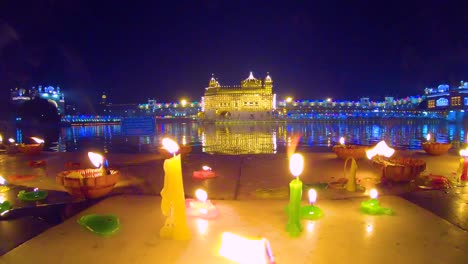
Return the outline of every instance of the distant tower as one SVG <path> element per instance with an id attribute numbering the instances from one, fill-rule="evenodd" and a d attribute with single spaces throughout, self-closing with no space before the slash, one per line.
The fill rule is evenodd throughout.
<path id="1" fill-rule="evenodd" d="M 212 77 L 209 82 L 209 87 L 212 88 L 218 87 L 220 86 L 218 81 L 215 78 L 213 73 L 212 76 Z"/>
<path id="2" fill-rule="evenodd" d="M 265 89 L 269 90 L 271 93 L 273 85 L 272 84 L 273 82 L 268 72 L 267 75 L 265 78 L 264 83 L 265 85 Z"/>
<path id="3" fill-rule="evenodd" d="M 107 95 L 105 93 L 104 91 L 101 97 L 100 105 L 104 106 L 107 105 Z"/>

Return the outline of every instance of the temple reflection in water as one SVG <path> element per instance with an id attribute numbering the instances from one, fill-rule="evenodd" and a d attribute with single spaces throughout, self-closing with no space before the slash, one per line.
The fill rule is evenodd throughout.
<path id="1" fill-rule="evenodd" d="M 218 125 L 214 125 L 200 126 L 198 130 L 202 146 L 202 151 L 208 153 L 216 153 L 232 155 L 247 154 L 271 154 L 277 152 L 277 126 L 273 125 L 254 125 L 256 124 L 232 125 L 220 124 Z"/>

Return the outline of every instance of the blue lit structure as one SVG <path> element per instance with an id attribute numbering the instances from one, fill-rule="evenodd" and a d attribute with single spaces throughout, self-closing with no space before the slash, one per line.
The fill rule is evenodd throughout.
<path id="1" fill-rule="evenodd" d="M 33 99 L 37 97 L 44 99 L 55 106 L 58 110 L 59 114 L 64 115 L 65 103 L 64 95 L 59 86 L 55 88 L 51 86 L 44 86 L 40 85 L 40 86 L 29 89 L 20 88 L 20 89 L 16 88 L 10 90 L 10 99 L 12 103 L 16 109 L 25 102 Z"/>

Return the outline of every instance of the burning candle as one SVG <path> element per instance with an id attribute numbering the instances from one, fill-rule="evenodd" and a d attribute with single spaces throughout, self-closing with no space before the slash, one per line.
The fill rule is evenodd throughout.
<path id="1" fill-rule="evenodd" d="M 460 149 L 459 153 L 462 158 L 460 160 L 460 168 L 462 168 L 462 170 L 460 178 L 461 181 L 468 181 L 468 148 L 464 149 Z"/>
<path id="2" fill-rule="evenodd" d="M 0 177 L 0 193 L 6 192 L 10 189 L 9 188 L 6 183 L 6 181 L 1 175 Z"/>
<path id="3" fill-rule="evenodd" d="M 92 152 L 88 152 L 88 156 L 90 160 L 96 168 L 100 171 L 100 175 L 103 176 L 109 174 L 108 167 L 108 161 L 101 155 L 97 153 Z"/>
<path id="4" fill-rule="evenodd" d="M 16 143 L 14 142 L 16 141 L 12 138 L 9 138 L 9 140 L 8 140 L 10 144 Z"/>
<path id="5" fill-rule="evenodd" d="M 302 183 L 299 178 L 299 176 L 302 172 L 304 164 L 304 159 L 300 154 L 296 153 L 290 157 L 290 168 L 291 174 L 296 178 L 291 181 L 289 185 L 290 189 L 290 200 L 287 208 L 288 214 L 288 222 L 286 228 L 290 235 L 294 237 L 299 236 L 302 231 L 302 226 L 300 220 L 300 214 L 302 195 Z"/>
<path id="6" fill-rule="evenodd" d="M 390 215 L 394 212 L 390 209 L 381 207 L 377 198 L 378 196 L 378 192 L 375 188 L 370 191 L 370 199 L 361 203 L 361 209 L 364 213 L 374 215 L 378 215 L 383 214 Z"/>
<path id="7" fill-rule="evenodd" d="M 341 137 L 339 141 L 339 142 L 341 145 L 345 145 L 345 138 L 343 137 Z"/>
<path id="8" fill-rule="evenodd" d="M 215 172 L 211 170 L 213 169 L 211 167 L 204 165 L 203 167 L 202 165 L 202 170 L 194 171 L 193 174 L 193 178 L 200 179 L 205 179 L 212 178 L 216 177 Z"/>
<path id="9" fill-rule="evenodd" d="M 431 135 L 428 133 L 426 137 L 427 142 L 430 142 L 431 140 Z"/>
<path id="10" fill-rule="evenodd" d="M 198 217 L 202 218 L 207 219 L 215 218 L 218 214 L 218 211 L 208 198 L 207 192 L 201 189 L 197 189 L 195 195 L 197 199 L 188 199 L 186 200 L 186 204 L 187 214 L 194 217 Z"/>
<path id="11" fill-rule="evenodd" d="M 309 205 L 303 206 L 301 209 L 301 214 L 302 218 L 311 220 L 315 220 L 320 218 L 324 215 L 323 214 L 322 210 L 318 207 L 314 205 L 317 199 L 317 194 L 315 190 L 311 188 L 308 192 L 309 200 Z"/>
<path id="12" fill-rule="evenodd" d="M 165 173 L 164 178 L 164 185 L 161 194 L 162 199 L 161 202 L 161 208 L 163 215 L 167 217 L 164 225 L 160 231 L 160 236 L 164 238 L 179 240 L 186 240 L 190 239 L 191 235 L 187 225 L 184 190 L 183 186 L 181 162 L 181 158 L 180 154 L 176 154 L 180 148 L 177 143 L 165 137 L 162 141 L 163 147 L 171 153 L 173 157 L 165 160 L 163 167 Z"/>

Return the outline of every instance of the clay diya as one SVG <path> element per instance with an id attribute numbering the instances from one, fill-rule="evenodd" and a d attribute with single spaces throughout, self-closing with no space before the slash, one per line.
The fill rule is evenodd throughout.
<path id="1" fill-rule="evenodd" d="M 369 148 L 366 146 L 347 144 L 345 144 L 345 140 L 342 136 L 340 139 L 340 144 L 338 145 L 333 146 L 332 150 L 334 151 L 338 158 L 345 160 L 349 158 L 360 159 L 365 158 L 366 156 L 366 150 Z"/>
<path id="2" fill-rule="evenodd" d="M 20 144 L 18 145 L 20 152 L 21 152 L 28 155 L 38 155 L 43 150 L 44 144 L 44 140 L 41 139 L 36 137 L 30 137 L 37 143 L 33 144 Z"/>
<path id="3" fill-rule="evenodd" d="M 422 145 L 423 150 L 428 154 L 431 155 L 441 155 L 447 153 L 452 146 L 452 144 L 450 143 L 443 143 L 439 142 L 431 141 L 431 136 L 429 133 L 426 138 L 427 140 L 427 142 L 423 142 Z"/>
<path id="4" fill-rule="evenodd" d="M 83 198 L 90 198 L 92 199 L 104 196 L 111 192 L 120 177 L 120 173 L 119 171 L 108 168 L 107 161 L 100 155 L 89 151 L 88 155 L 95 166 L 99 168 L 95 169 L 86 169 L 62 171 L 56 177 L 56 182 L 63 186 L 72 196 Z"/>

